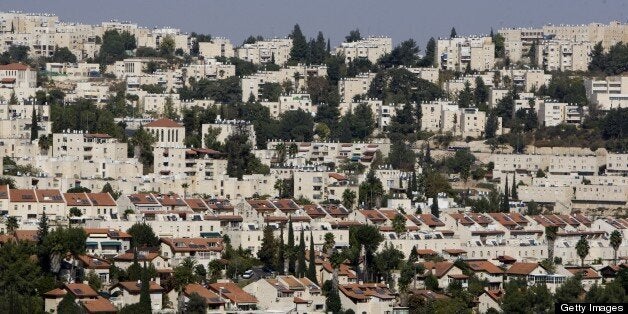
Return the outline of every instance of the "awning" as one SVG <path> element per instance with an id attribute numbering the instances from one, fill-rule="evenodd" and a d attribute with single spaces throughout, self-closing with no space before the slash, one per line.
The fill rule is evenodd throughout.
<path id="1" fill-rule="evenodd" d="M 97 246 L 98 244 L 98 242 L 86 242 L 86 246 Z"/>
<path id="2" fill-rule="evenodd" d="M 201 232 L 201 237 L 206 238 L 220 238 L 223 236 L 218 232 Z"/>
<path id="3" fill-rule="evenodd" d="M 121 243 L 120 242 L 110 241 L 104 241 L 106 242 L 101 242 L 101 246 L 121 246 Z"/>

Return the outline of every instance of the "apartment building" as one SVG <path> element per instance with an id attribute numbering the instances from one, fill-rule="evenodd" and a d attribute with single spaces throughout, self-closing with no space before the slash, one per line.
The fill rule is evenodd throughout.
<path id="1" fill-rule="evenodd" d="M 531 92 L 537 90 L 542 86 L 547 86 L 551 79 L 552 75 L 548 73 L 541 69 L 518 69 L 513 68 L 509 69 L 505 69 L 499 70 L 499 74 L 502 78 L 505 77 L 509 77 L 514 85 L 515 86 L 520 88 L 526 92 Z"/>
<path id="2" fill-rule="evenodd" d="M 96 134 L 84 133 L 80 131 L 76 131 L 72 133 L 54 133 L 52 143 L 52 157 L 78 157 L 78 159 L 86 161 L 98 159 L 127 160 L 127 144 L 123 143 L 107 134 Z"/>
<path id="3" fill-rule="evenodd" d="M 171 267 L 176 267 L 188 258 L 191 258 L 197 262 L 197 264 L 205 265 L 214 260 L 219 259 L 224 248 L 223 246 L 221 237 L 215 238 L 160 238 L 160 251 L 162 255 L 168 262 Z"/>
<path id="4" fill-rule="evenodd" d="M 228 137 L 237 132 L 240 131 L 244 132 L 246 135 L 249 143 L 253 148 L 256 144 L 256 136 L 255 132 L 254 127 L 251 123 L 247 121 L 231 120 L 222 120 L 219 118 L 217 118 L 215 123 L 206 124 L 202 124 L 201 128 L 202 138 L 202 145 L 205 145 L 208 133 L 210 129 L 218 131 L 216 137 L 214 140 L 221 144 L 225 144 Z"/>
<path id="5" fill-rule="evenodd" d="M 165 93 L 163 94 L 147 94 L 140 98 L 141 108 L 144 114 L 156 116 L 161 116 L 165 115 L 167 110 L 170 110 L 175 113 L 181 114 L 182 108 L 180 97 L 179 93 Z"/>
<path id="6" fill-rule="evenodd" d="M 185 77 L 183 77 L 183 82 L 189 82 L 192 77 L 197 81 L 203 79 L 207 79 L 211 80 L 222 79 L 235 76 L 236 70 L 235 65 L 231 64 L 227 64 L 220 62 L 216 61 L 216 59 L 208 59 L 203 60 L 201 64 L 192 64 L 182 67 L 182 72 L 185 73 Z"/>
<path id="7" fill-rule="evenodd" d="M 628 174 L 628 154 L 618 154 L 608 153 L 606 156 L 606 173 L 610 175 L 624 175 Z"/>
<path id="8" fill-rule="evenodd" d="M 234 57 L 235 55 L 234 47 L 228 38 L 220 37 L 216 37 L 207 42 L 198 42 L 199 51 L 199 55 L 207 59 L 210 58 L 222 57 L 229 58 Z"/>
<path id="9" fill-rule="evenodd" d="M 277 71 L 259 71 L 249 76 L 243 77 L 241 80 L 242 96 L 242 101 L 246 102 L 252 97 L 256 100 L 261 100 L 261 89 L 263 84 L 270 83 L 288 84 L 293 87 L 293 92 L 298 93 L 305 93 L 307 89 L 309 79 L 312 77 L 321 77 L 327 75 L 327 67 L 323 65 L 306 65 L 300 64 L 295 66 L 288 66 Z"/>
<path id="10" fill-rule="evenodd" d="M 590 42 L 578 42 L 551 40 L 544 40 L 538 44 L 536 57 L 537 63 L 534 65 L 549 71 L 587 71 L 591 59 L 590 54 L 594 44 Z"/>
<path id="11" fill-rule="evenodd" d="M 269 40 L 256 41 L 255 43 L 249 44 L 244 44 L 236 49 L 236 56 L 241 59 L 257 64 L 269 63 L 274 60 L 274 64 L 283 65 L 289 60 L 290 55 L 290 51 L 292 48 L 292 39 L 288 38 L 274 38 Z"/>
<path id="12" fill-rule="evenodd" d="M 443 89 L 450 95 L 456 97 L 461 91 L 465 89 L 467 84 L 472 89 L 476 88 L 476 79 L 481 78 L 485 85 L 491 87 L 493 86 L 493 79 L 494 75 L 491 73 L 485 73 L 487 74 L 465 75 L 458 78 L 451 79 L 447 81 L 443 84 Z"/>
<path id="13" fill-rule="evenodd" d="M 441 39 L 437 40 L 436 59 L 437 68 L 464 72 L 467 68 L 471 70 L 483 71 L 492 69 L 495 63 L 494 52 L 495 48 L 491 37 L 459 37 L 448 39 Z"/>
<path id="14" fill-rule="evenodd" d="M 364 73 L 352 78 L 342 78 L 338 83 L 339 92 L 340 98 L 340 103 L 347 103 L 351 102 L 358 96 L 363 96 L 367 94 L 370 87 L 371 83 L 375 76 L 375 73 Z"/>
<path id="15" fill-rule="evenodd" d="M 305 93 L 293 93 L 288 95 L 281 95 L 278 102 L 261 102 L 262 104 L 270 109 L 271 116 L 275 118 L 279 118 L 282 114 L 288 111 L 301 110 L 311 114 L 315 116 L 317 107 L 312 102 L 309 94 Z"/>
<path id="16" fill-rule="evenodd" d="M 380 57 L 391 52 L 392 50 L 392 39 L 388 37 L 369 37 L 367 38 L 352 42 L 345 42 L 335 49 L 335 53 L 338 55 L 344 55 L 346 64 L 357 59 L 366 59 L 375 64 Z"/>
<path id="17" fill-rule="evenodd" d="M 584 79 L 584 83 L 587 97 L 591 103 L 597 105 L 597 109 L 605 111 L 616 108 L 624 108 L 628 107 L 628 76 L 610 76 L 603 79 L 587 78 Z"/>
<path id="18" fill-rule="evenodd" d="M 466 138 L 467 137 L 482 138 L 484 133 L 486 121 L 486 113 L 475 108 L 462 108 L 460 116 L 460 123 L 461 135 Z"/>
<path id="19" fill-rule="evenodd" d="M 100 77 L 100 65 L 97 63 L 90 63 L 80 62 L 72 64 L 68 63 L 46 63 L 46 72 L 52 80 L 79 80 L 88 78 L 93 77 Z"/>
<path id="20" fill-rule="evenodd" d="M 408 71 L 416 75 L 418 78 L 426 80 L 432 83 L 437 84 L 439 83 L 439 69 L 435 67 L 423 67 L 421 68 L 406 68 Z"/>
<path id="21" fill-rule="evenodd" d="M 561 124 L 566 124 L 579 125 L 583 122 L 585 117 L 588 113 L 588 107 L 579 106 L 578 104 L 559 103 L 557 102 L 545 101 L 540 103 L 540 106 L 538 110 L 538 114 L 539 124 L 548 127 L 553 126 L 557 126 Z"/>

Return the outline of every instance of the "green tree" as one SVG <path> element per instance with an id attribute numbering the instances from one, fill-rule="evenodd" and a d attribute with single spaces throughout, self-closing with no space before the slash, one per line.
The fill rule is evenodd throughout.
<path id="1" fill-rule="evenodd" d="M 375 208 L 380 206 L 384 193 L 383 186 L 379 178 L 375 177 L 375 172 L 371 169 L 367 175 L 365 180 L 359 187 L 359 202 L 363 204 L 367 208 Z"/>
<path id="2" fill-rule="evenodd" d="M 402 141 L 397 140 L 392 143 L 390 152 L 388 158 L 388 163 L 395 169 L 400 169 L 404 171 L 414 171 L 416 162 L 416 155 L 409 145 Z"/>
<path id="3" fill-rule="evenodd" d="M 545 228 L 545 235 L 548 247 L 548 260 L 553 261 L 554 251 L 554 243 L 557 237 L 558 226 L 548 226 L 546 227 Z"/>
<path id="4" fill-rule="evenodd" d="M 333 289 L 327 293 L 326 298 L 326 312 L 328 313 L 330 312 L 334 314 L 338 314 L 342 312 L 342 306 L 338 290 L 337 289 Z"/>
<path id="5" fill-rule="evenodd" d="M 39 129 L 38 122 L 40 117 L 35 108 L 35 106 L 33 106 L 31 120 L 30 137 L 31 141 L 38 139 L 38 135 Z"/>
<path id="6" fill-rule="evenodd" d="M 288 258 L 288 273 L 294 275 L 295 273 L 296 255 L 295 248 L 294 231 L 292 221 L 293 220 L 289 219 L 288 224 L 288 237 L 286 251 Z"/>
<path id="7" fill-rule="evenodd" d="M 500 209 L 503 213 L 507 213 L 510 212 L 510 207 L 509 190 L 508 177 L 506 177 L 506 183 L 505 181 L 504 191 L 501 202 Z"/>
<path id="8" fill-rule="evenodd" d="M 66 47 L 60 47 L 62 48 L 57 47 L 54 52 L 51 58 L 51 62 L 64 63 L 76 63 L 77 61 L 77 57 Z"/>
<path id="9" fill-rule="evenodd" d="M 103 285 L 102 280 L 101 280 L 99 275 L 97 275 L 93 269 L 91 270 L 90 270 L 86 276 L 86 280 L 87 280 L 90 287 L 96 291 L 100 291 L 101 290 Z"/>
<path id="10" fill-rule="evenodd" d="M 433 201 L 431 205 L 431 214 L 435 216 L 435 217 L 439 217 L 440 216 L 440 212 L 438 204 L 438 200 L 437 196 L 434 196 L 433 199 Z"/>
<path id="11" fill-rule="evenodd" d="M 426 289 L 434 291 L 438 291 L 439 289 L 439 284 L 437 278 L 433 274 L 429 273 L 425 278 L 424 280 Z"/>
<path id="12" fill-rule="evenodd" d="M 176 47 L 174 39 L 172 36 L 167 35 L 163 37 L 159 47 L 159 52 L 162 57 L 170 58 L 170 57 L 174 56 L 175 49 Z"/>
<path id="13" fill-rule="evenodd" d="M 185 313 L 201 314 L 205 314 L 207 311 L 207 303 L 205 299 L 198 294 L 196 293 L 192 293 L 189 297 L 189 299 L 185 307 Z"/>
<path id="14" fill-rule="evenodd" d="M 76 299 L 73 293 L 66 293 L 65 295 L 60 302 L 57 307 L 57 313 L 62 314 L 78 314 L 82 313 L 82 310 L 80 306 L 76 303 Z"/>
<path id="15" fill-rule="evenodd" d="M 308 46 L 306 39 L 301 30 L 299 25 L 297 23 L 293 29 L 292 33 L 289 35 L 292 40 L 292 47 L 290 53 L 290 61 L 298 63 L 306 63 L 309 51 Z"/>
<path id="16" fill-rule="evenodd" d="M 463 90 L 459 92 L 458 97 L 458 106 L 461 108 L 468 108 L 473 105 L 474 97 L 474 93 L 470 86 L 470 85 L 469 81 L 465 82 Z"/>
<path id="17" fill-rule="evenodd" d="M 310 235 L 309 256 L 309 264 L 307 270 L 307 275 L 308 279 L 309 279 L 316 284 L 317 284 L 316 268 L 316 262 L 315 264 L 316 257 L 314 247 L 313 233 L 310 230 Z"/>
<path id="18" fill-rule="evenodd" d="M 312 141 L 314 133 L 314 120 L 311 114 L 310 114 L 300 109 L 298 110 L 291 110 L 282 114 L 280 118 L 278 134 L 279 138 L 285 140 L 291 140 L 299 142 L 308 141 Z"/>
<path id="19" fill-rule="evenodd" d="M 354 113 L 350 117 L 351 128 L 352 138 L 363 141 L 367 139 L 375 129 L 375 120 L 371 109 L 366 103 L 361 103 L 354 108 Z"/>
<path id="20" fill-rule="evenodd" d="M 577 302 L 580 296 L 583 291 L 583 287 L 581 281 L 581 275 L 577 275 L 567 279 L 561 286 L 556 289 L 555 296 L 555 302 L 560 303 L 570 303 Z"/>
<path id="21" fill-rule="evenodd" d="M 378 60 L 378 63 L 385 68 L 389 68 L 399 66 L 403 66 L 410 67 L 415 66 L 419 63 L 420 59 L 418 55 L 420 49 L 418 47 L 416 43 L 413 39 L 409 39 L 404 41 L 394 48 L 390 53 L 383 56 Z"/>
<path id="22" fill-rule="evenodd" d="M 155 247 L 159 245 L 159 238 L 155 234 L 151 226 L 145 223 L 137 222 L 128 229 L 127 232 L 132 237 L 131 246 L 135 248 L 142 247 Z"/>
<path id="23" fill-rule="evenodd" d="M 498 127 L 498 123 L 499 123 L 497 115 L 492 111 L 491 110 L 488 114 L 487 121 L 485 126 L 484 135 L 486 139 L 490 139 L 495 138 Z"/>
<path id="24" fill-rule="evenodd" d="M 617 252 L 623 240 L 621 233 L 617 230 L 615 230 L 611 233 L 610 238 L 610 244 L 614 251 L 613 260 L 614 263 L 617 264 Z"/>
<path id="25" fill-rule="evenodd" d="M 342 195 L 342 203 L 347 209 L 352 210 L 355 205 L 356 198 L 356 194 L 355 191 L 349 189 L 345 189 Z"/>
<path id="26" fill-rule="evenodd" d="M 576 245 L 576 251 L 581 260 L 581 266 L 584 267 L 584 260 L 589 253 L 590 247 L 590 246 L 587 240 L 584 236 L 582 236 Z"/>
<path id="27" fill-rule="evenodd" d="M 135 133 L 129 142 L 133 148 L 137 149 L 138 153 L 138 157 L 140 161 L 144 167 L 144 172 L 147 173 L 151 172 L 153 165 L 153 145 L 156 141 L 155 137 L 144 129 L 141 125 L 140 127 Z"/>
<path id="28" fill-rule="evenodd" d="M 101 47 L 97 56 L 97 60 L 102 66 L 112 64 L 116 61 L 122 60 L 126 55 L 126 51 L 136 49 L 136 41 L 133 35 L 126 31 L 121 33 L 116 30 L 108 30 L 103 35 Z"/>
<path id="29" fill-rule="evenodd" d="M 324 239 L 323 252 L 329 254 L 327 255 L 331 255 L 331 251 L 333 250 L 335 246 L 335 243 L 334 234 L 329 232 L 324 235 Z"/>
<path id="30" fill-rule="evenodd" d="M 396 214 L 392 221 L 392 227 L 396 234 L 398 235 L 406 231 L 406 219 L 402 214 L 398 213 Z"/>
<path id="31" fill-rule="evenodd" d="M 305 254 L 305 245 L 304 232 L 304 228 L 301 228 L 300 236 L 299 245 L 297 248 L 297 257 L 298 255 L 296 274 L 297 277 L 305 277 L 306 273 L 306 269 Z"/>
<path id="32" fill-rule="evenodd" d="M 273 229 L 270 225 L 266 225 L 266 227 L 264 227 L 262 240 L 261 247 L 257 254 L 260 261 L 263 265 L 272 268 L 274 264 L 275 260 L 274 260 L 276 252 L 276 244 L 273 233 Z"/>
<path id="33" fill-rule="evenodd" d="M 355 29 L 350 31 L 348 36 L 345 36 L 345 42 L 347 42 L 347 43 L 359 41 L 363 39 L 360 33 L 359 29 Z"/>
<path id="34" fill-rule="evenodd" d="M 149 288 L 150 286 L 150 279 L 148 274 L 148 270 L 145 263 L 142 269 L 141 274 L 140 293 L 139 304 L 141 308 L 141 313 L 152 313 L 152 306 Z"/>
<path id="35" fill-rule="evenodd" d="M 14 216 L 11 216 L 7 217 L 5 222 L 6 228 L 8 234 L 12 234 L 19 228 L 19 224 L 17 218 Z"/>
<path id="36" fill-rule="evenodd" d="M 457 33 L 455 27 L 452 27 L 451 31 L 450 32 L 450 38 L 455 38 L 457 37 Z"/>
<path id="37" fill-rule="evenodd" d="M 420 62 L 420 66 L 425 67 L 434 67 L 436 63 L 436 41 L 432 36 L 428 41 L 427 46 L 426 44 L 425 54 L 423 58 Z"/>

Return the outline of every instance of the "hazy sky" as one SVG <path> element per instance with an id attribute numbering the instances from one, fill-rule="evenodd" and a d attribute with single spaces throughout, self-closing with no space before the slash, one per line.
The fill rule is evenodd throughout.
<path id="1" fill-rule="evenodd" d="M 143 26 L 172 26 L 189 32 L 193 31 L 231 38 L 234 44 L 238 44 L 251 34 L 259 34 L 266 37 L 283 36 L 290 32 L 295 23 L 299 23 L 306 36 L 315 36 L 319 29 L 337 45 L 351 29 L 359 28 L 363 35 L 390 35 L 396 43 L 409 38 L 414 38 L 422 48 L 430 36 L 448 36 L 451 27 L 455 26 L 459 35 L 489 33 L 491 26 L 495 29 L 514 26 L 539 26 L 545 23 L 559 24 L 564 23 L 575 24 L 616 20 L 624 22 L 628 19 L 628 0 L 419 0 L 203 0 L 0 0 L 0 11 L 19 10 L 27 12 L 44 12 L 57 14 L 63 21 L 95 24 L 112 19 L 133 21 Z"/>

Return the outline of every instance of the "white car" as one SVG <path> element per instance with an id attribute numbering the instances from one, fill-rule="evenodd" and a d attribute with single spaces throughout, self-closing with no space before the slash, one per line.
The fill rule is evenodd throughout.
<path id="1" fill-rule="evenodd" d="M 247 272 L 246 270 L 242 276 L 242 278 L 246 279 L 250 279 L 253 275 L 253 270 L 247 270 Z"/>

